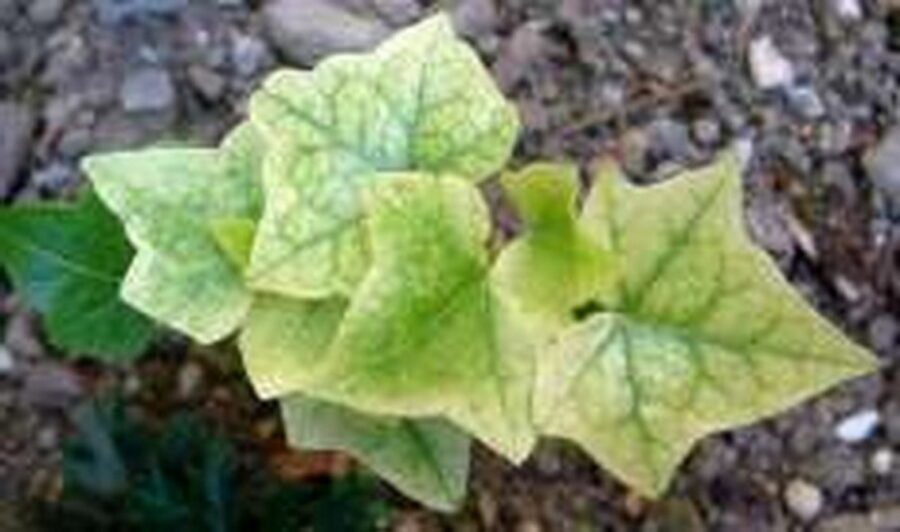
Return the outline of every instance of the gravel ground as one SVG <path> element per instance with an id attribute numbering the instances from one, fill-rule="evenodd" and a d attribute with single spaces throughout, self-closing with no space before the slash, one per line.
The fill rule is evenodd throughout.
<path id="1" fill-rule="evenodd" d="M 447 518 L 412 509 L 398 517 L 397 530 L 648 530 L 802 530 L 845 531 L 900 530 L 900 390 L 896 381 L 900 333 L 900 2 L 895 0 L 464 0 L 449 2 L 459 29 L 478 47 L 504 91 L 519 104 L 526 130 L 516 153 L 519 159 L 576 157 L 587 169 L 600 156 L 616 156 L 636 180 L 661 179 L 681 167 L 706 162 L 720 149 L 735 142 L 747 157 L 748 221 L 756 240 L 773 254 L 795 285 L 823 312 L 882 358 L 885 370 L 761 424 L 708 439 L 689 459 L 666 500 L 653 504 L 634 496 L 572 447 L 548 441 L 523 468 L 513 469 L 485 452 L 477 456 L 470 503 L 460 515 Z M 210 144 L 241 117 L 247 94 L 269 70 L 286 63 L 304 67 L 335 51 L 365 48 L 437 6 L 410 0 L 0 0 L 0 197 L 7 202 L 69 195 L 83 181 L 76 168 L 80 156 L 91 151 L 176 141 Z M 44 345 L 35 322 L 12 296 L 0 304 L 5 332 L 0 350 L 0 502 L 47 494 L 58 488 L 57 462 L 68 410 L 101 382 L 134 379 L 130 372 L 61 364 Z"/>

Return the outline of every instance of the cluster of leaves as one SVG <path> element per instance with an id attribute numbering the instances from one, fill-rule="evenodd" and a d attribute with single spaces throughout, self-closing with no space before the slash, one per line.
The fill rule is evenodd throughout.
<path id="1" fill-rule="evenodd" d="M 221 532 L 255 530 L 274 532 L 299 530 L 328 531 L 339 530 L 369 532 L 386 520 L 388 510 L 378 496 L 374 483 L 363 477 L 352 476 L 320 485 L 291 485 L 263 475 L 241 470 L 230 443 L 209 431 L 199 419 L 186 415 L 175 417 L 159 430 L 151 430 L 127 414 L 122 401 L 105 399 L 81 406 L 74 418 L 78 434 L 65 445 L 63 463 L 63 491 L 58 503 L 40 510 L 37 515 L 48 528 L 64 531 L 117 531 L 204 530 Z"/>
<path id="2" fill-rule="evenodd" d="M 490 212 L 476 185 L 504 168 L 520 128 L 516 112 L 501 95 L 471 49 L 455 37 L 445 16 L 436 16 L 399 33 L 369 54 L 332 56 L 313 70 L 274 73 L 250 100 L 250 116 L 217 149 L 158 149 L 93 156 L 83 165 L 102 201 L 120 218 L 136 254 L 121 285 L 121 298 L 139 310 L 203 343 L 221 340 L 239 331 L 245 369 L 260 397 L 280 400 L 289 440 L 298 447 L 342 449 L 355 455 L 405 493 L 437 509 L 451 510 L 464 498 L 471 436 L 515 462 L 525 460 L 540 434 L 571 439 L 642 494 L 659 495 L 692 445 L 705 435 L 771 415 L 842 380 L 872 370 L 873 359 L 815 313 L 792 290 L 769 258 L 752 245 L 742 225 L 740 170 L 732 156 L 650 188 L 630 186 L 613 165 L 602 168 L 582 205 L 575 167 L 543 162 L 503 176 L 502 183 L 526 226 L 520 238 L 494 253 Z"/>

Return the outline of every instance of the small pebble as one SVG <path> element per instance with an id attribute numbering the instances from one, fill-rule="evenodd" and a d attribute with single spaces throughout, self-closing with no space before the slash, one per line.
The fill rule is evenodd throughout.
<path id="1" fill-rule="evenodd" d="M 61 365 L 42 365 L 30 369 L 25 377 L 22 396 L 26 403 L 39 408 L 60 409 L 69 407 L 84 394 L 84 389 L 78 377 L 72 369 Z"/>
<path id="2" fill-rule="evenodd" d="M 411 23 L 421 16 L 422 6 L 415 0 L 373 0 L 371 3 L 379 15 L 392 25 L 399 26 L 406 25 Z"/>
<path id="3" fill-rule="evenodd" d="M 63 0 L 33 0 L 30 4 L 28 10 L 28 14 L 32 21 L 39 25 L 51 25 L 58 21 L 65 6 Z"/>
<path id="4" fill-rule="evenodd" d="M 721 138 L 721 128 L 719 122 L 713 119 L 705 118 L 696 120 L 692 123 L 691 128 L 693 137 L 698 144 L 705 147 L 710 147 L 716 145 Z"/>
<path id="5" fill-rule="evenodd" d="M 756 39 L 750 44 L 749 55 L 749 63 L 753 77 L 758 87 L 765 90 L 789 86 L 794 82 L 794 70 L 790 61 L 783 56 L 770 36 L 764 36 Z"/>
<path id="6" fill-rule="evenodd" d="M 544 530 L 538 522 L 532 520 L 528 520 L 518 524 L 516 527 L 516 532 L 541 532 Z"/>
<path id="7" fill-rule="evenodd" d="M 78 175 L 75 169 L 66 164 L 59 162 L 54 162 L 47 166 L 38 170 L 32 174 L 31 181 L 41 189 L 49 191 L 60 191 L 77 182 Z"/>
<path id="8" fill-rule="evenodd" d="M 863 16 L 863 11 L 859 0 L 831 0 L 832 7 L 836 15 L 841 18 L 847 20 L 860 20 Z"/>
<path id="9" fill-rule="evenodd" d="M 793 514 L 804 521 L 808 521 L 813 519 L 821 512 L 824 502 L 823 496 L 821 490 L 816 486 L 803 480 L 795 479 L 790 482 L 787 486 L 784 493 L 785 502 L 787 506 Z"/>
<path id="10" fill-rule="evenodd" d="M 160 111 L 168 109 L 174 104 L 176 96 L 175 91 L 170 75 L 165 70 L 153 67 L 148 67 L 137 70 L 129 74 L 123 82 L 120 92 L 120 98 L 122 106 L 127 112 L 139 112 Z"/>
<path id="11" fill-rule="evenodd" d="M 90 127 L 74 127 L 66 130 L 59 142 L 58 147 L 61 154 L 66 157 L 74 159 L 90 150 L 92 141 L 92 131 Z"/>
<path id="12" fill-rule="evenodd" d="M 755 148 L 753 139 L 749 137 L 741 137 L 734 140 L 732 148 L 737 156 L 739 162 L 742 169 L 746 170 L 752 161 L 754 153 L 754 148 Z"/>
<path id="13" fill-rule="evenodd" d="M 188 76 L 193 86 L 202 97 L 208 101 L 212 102 L 221 98 L 227 87 L 227 80 L 215 71 L 196 65 L 189 68 L 188 72 Z"/>
<path id="14" fill-rule="evenodd" d="M 265 43 L 261 40 L 252 36 L 240 34 L 236 34 L 232 40 L 230 51 L 230 58 L 233 66 L 238 75 L 244 77 L 249 77 L 261 70 L 270 59 L 269 51 Z"/>
<path id="15" fill-rule="evenodd" d="M 198 392 L 203 380 L 203 368 L 197 364 L 192 362 L 188 362 L 182 366 L 178 374 L 177 383 L 177 392 L 179 397 L 183 399 L 188 399 L 192 397 Z"/>
<path id="16" fill-rule="evenodd" d="M 57 430 L 52 426 L 48 426 L 41 429 L 38 433 L 36 438 L 37 440 L 37 445 L 40 450 L 47 451 L 52 450 L 57 447 L 59 439 Z"/>
<path id="17" fill-rule="evenodd" d="M 900 204 L 900 127 L 894 127 L 885 133 L 876 148 L 867 154 L 865 161 L 868 172 L 875 187 L 888 197 Z"/>
<path id="18" fill-rule="evenodd" d="M 821 522 L 816 528 L 816 532 L 878 532 L 869 516 L 865 514 L 841 514 L 827 519 Z"/>
<path id="19" fill-rule="evenodd" d="M 189 0 L 93 0 L 93 4 L 99 15 L 100 20 L 105 24 L 118 24 L 130 19 L 138 18 L 149 15 L 170 15 L 187 6 Z"/>
<path id="20" fill-rule="evenodd" d="M 4 29 L 0 28 L 0 65 L 2 65 L 8 60 L 13 58 L 15 47 L 12 37 Z"/>
<path id="21" fill-rule="evenodd" d="M 788 102 L 790 106 L 800 117 L 810 120 L 815 120 L 824 117 L 827 110 L 818 93 L 811 87 L 804 86 L 792 88 L 788 91 L 787 96 Z"/>
<path id="22" fill-rule="evenodd" d="M 865 410 L 844 418 L 835 428 L 835 435 L 842 441 L 848 443 L 855 443 L 863 441 L 871 436 L 880 422 L 880 416 L 878 412 L 874 410 Z"/>
<path id="23" fill-rule="evenodd" d="M 0 375 L 7 375 L 13 372 L 14 366 L 14 360 L 10 351 L 6 346 L 0 344 Z"/>
<path id="24" fill-rule="evenodd" d="M 874 350 L 887 353 L 893 349 L 900 335 L 900 322 L 890 314 L 886 313 L 873 319 L 869 324 L 868 330 L 870 343 Z"/>
<path id="25" fill-rule="evenodd" d="M 883 476 L 890 474 L 893 464 L 894 458 L 892 450 L 888 448 L 880 448 L 873 453 L 870 459 L 870 464 L 873 472 L 878 475 Z"/>
<path id="26" fill-rule="evenodd" d="M 126 397 L 133 397 L 137 395 L 140 391 L 142 387 L 142 383 L 140 377 L 136 373 L 132 373 L 127 376 L 124 381 L 123 386 L 123 392 Z"/>

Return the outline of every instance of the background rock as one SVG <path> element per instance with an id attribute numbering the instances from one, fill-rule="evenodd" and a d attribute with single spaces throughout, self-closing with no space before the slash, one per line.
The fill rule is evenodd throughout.
<path id="1" fill-rule="evenodd" d="M 128 112 L 139 112 L 162 111 L 168 109 L 174 104 L 176 96 L 174 87 L 169 74 L 164 69 L 153 67 L 144 67 L 132 72 L 124 79 L 120 92 L 120 99 L 123 109 Z"/>
<path id="2" fill-rule="evenodd" d="M 323 57 L 337 52 L 360 51 L 370 48 L 384 39 L 391 33 L 389 27 L 377 17 L 358 14 L 343 7 L 338 3 L 322 0 L 274 0 L 266 5 L 263 13 L 268 33 L 274 44 L 288 59 L 299 65 L 310 66 Z"/>
<path id="3" fill-rule="evenodd" d="M 34 120 L 33 115 L 30 109 L 22 105 L 10 102 L 4 103 L 0 101 L 0 198 L 6 197 L 15 185 L 18 174 L 28 155 Z"/>

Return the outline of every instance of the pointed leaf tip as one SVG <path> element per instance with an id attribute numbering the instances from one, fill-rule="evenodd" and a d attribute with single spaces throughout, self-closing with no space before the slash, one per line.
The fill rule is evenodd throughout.
<path id="1" fill-rule="evenodd" d="M 866 373 L 873 367 L 873 358 L 814 311 L 782 276 L 775 263 L 750 241 L 742 222 L 740 168 L 734 156 L 725 156 L 713 165 L 652 186 L 636 187 L 613 177 L 608 166 L 586 202 L 582 220 L 595 240 L 612 251 L 620 262 L 616 281 L 598 296 L 598 312 L 561 332 L 556 342 L 538 358 L 538 383 L 534 398 L 540 426 L 545 433 L 573 439 L 608 468 L 644 495 L 653 496 L 663 493 L 676 468 L 697 440 L 717 431 L 740 426 L 777 413 L 847 379 Z"/>

